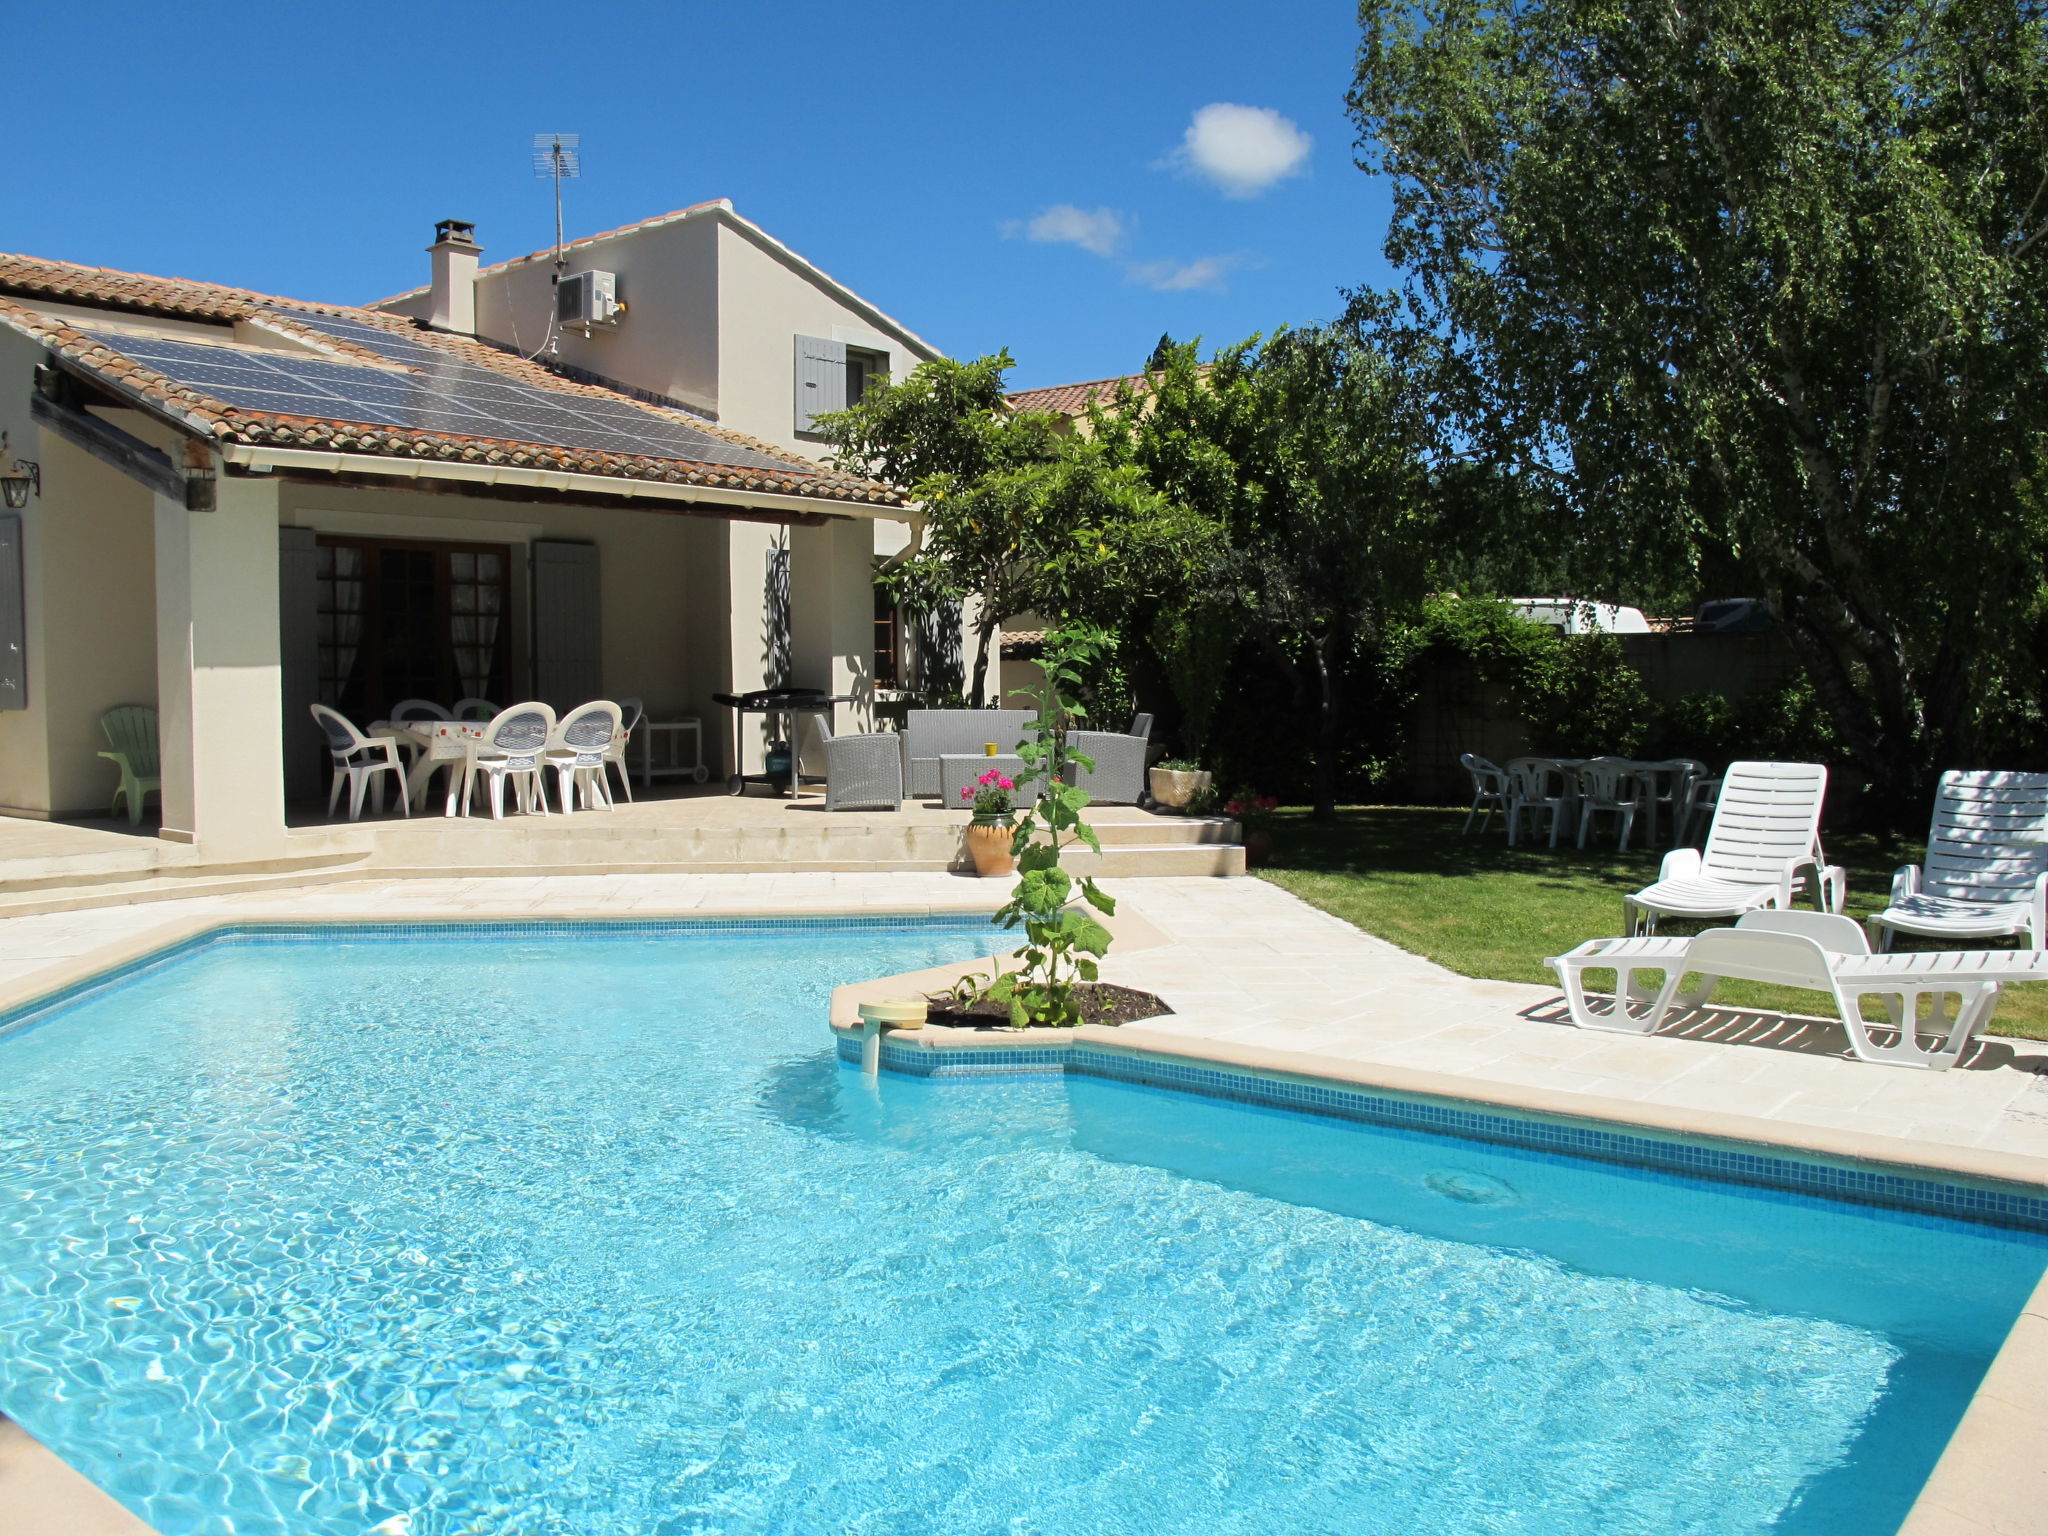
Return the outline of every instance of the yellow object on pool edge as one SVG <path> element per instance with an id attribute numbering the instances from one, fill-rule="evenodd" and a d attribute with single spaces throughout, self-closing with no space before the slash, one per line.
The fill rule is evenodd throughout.
<path id="1" fill-rule="evenodd" d="M 993 757 L 998 755 L 998 745 L 994 742 L 986 742 L 984 745 L 984 756 Z"/>

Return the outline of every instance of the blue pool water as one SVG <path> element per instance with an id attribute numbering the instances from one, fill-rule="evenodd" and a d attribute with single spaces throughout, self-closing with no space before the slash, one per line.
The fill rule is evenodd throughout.
<path id="1" fill-rule="evenodd" d="M 0 1039 L 0 1406 L 169 1536 L 741 1536 L 1333 1536 L 1726 1536 L 1761 1531 L 1872 1536 L 1894 1529 L 2048 1255 L 2036 1236 L 1086 1079 L 867 1080 L 835 1060 L 821 1018 L 831 984 L 984 951 L 984 929 L 912 929 L 230 944 L 197 951 Z"/>

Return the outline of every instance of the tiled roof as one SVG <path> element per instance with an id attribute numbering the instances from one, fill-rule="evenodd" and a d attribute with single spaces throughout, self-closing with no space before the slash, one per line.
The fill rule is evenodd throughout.
<path id="1" fill-rule="evenodd" d="M 660 423 L 683 423 L 694 433 L 772 462 L 766 467 L 700 461 L 661 454 L 628 454 L 543 442 L 412 429 L 395 423 L 240 409 L 121 353 L 118 334 L 92 335 L 0 296 L 0 323 L 34 337 L 124 395 L 197 435 L 219 442 L 479 463 L 882 505 L 900 503 L 900 492 L 877 482 L 838 473 L 782 448 L 595 386 L 562 379 L 538 365 L 470 339 L 429 331 L 399 317 L 348 306 L 315 304 L 214 285 L 0 253 L 0 292 L 79 306 L 193 321 L 257 323 L 312 345 L 336 362 L 395 369 L 390 359 L 291 318 L 329 316 L 386 332 L 548 393 L 628 404 Z"/>
<path id="2" fill-rule="evenodd" d="M 1149 387 L 1150 375 L 1138 374 L 1048 387 L 1012 393 L 1007 396 L 1009 404 L 1018 411 L 1049 413 L 1076 416 L 1083 415 L 1090 405 L 1109 405 L 1114 401 L 1120 387 L 1127 385 L 1141 392 Z"/>

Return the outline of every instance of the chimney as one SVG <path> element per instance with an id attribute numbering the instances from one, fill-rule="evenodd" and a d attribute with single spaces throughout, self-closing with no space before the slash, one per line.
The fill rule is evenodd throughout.
<path id="1" fill-rule="evenodd" d="M 450 219 L 437 222 L 435 243 L 427 249 L 432 257 L 431 304 L 428 322 L 435 329 L 471 335 L 475 332 L 475 281 L 481 249 L 473 239 L 474 224 Z"/>

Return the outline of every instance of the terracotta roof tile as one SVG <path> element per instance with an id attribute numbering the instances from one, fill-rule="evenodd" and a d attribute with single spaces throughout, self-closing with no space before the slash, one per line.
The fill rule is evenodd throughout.
<path id="1" fill-rule="evenodd" d="M 204 283 L 0 254 L 0 292 L 87 307 L 204 322 L 249 322 L 274 327 L 343 361 L 409 372 L 382 355 L 292 319 L 328 315 L 387 332 L 548 392 L 618 402 L 775 462 L 773 467 L 739 466 L 652 454 L 623 454 L 555 444 L 416 430 L 396 424 L 286 414 L 235 407 L 121 353 L 117 340 L 95 336 L 0 296 L 0 322 L 34 337 L 110 386 L 196 434 L 218 441 L 564 470 L 626 480 L 659 481 L 877 505 L 900 504 L 901 493 L 885 484 L 834 471 L 785 449 L 601 387 L 564 379 L 536 364 L 467 338 L 426 330 L 401 317 L 349 306 L 316 304 Z"/>
<path id="2" fill-rule="evenodd" d="M 1149 387 L 1150 376 L 1145 373 L 1015 392 L 1008 395 L 1007 400 L 1014 409 L 1025 412 L 1042 412 L 1075 416 L 1083 415 L 1090 405 L 1106 406 L 1113 403 L 1121 386 L 1128 385 L 1141 391 Z"/>

